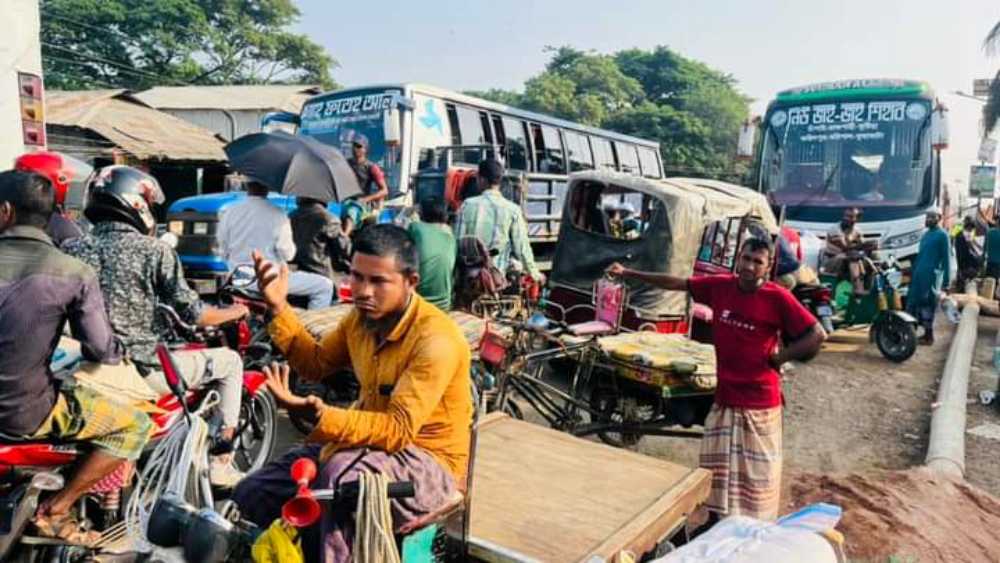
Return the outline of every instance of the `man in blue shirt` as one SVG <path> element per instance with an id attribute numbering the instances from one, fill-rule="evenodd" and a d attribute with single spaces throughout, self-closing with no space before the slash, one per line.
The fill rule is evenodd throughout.
<path id="1" fill-rule="evenodd" d="M 936 207 L 927 212 L 925 222 L 927 229 L 919 244 L 918 253 L 914 261 L 912 278 L 907 297 L 907 310 L 916 317 L 925 331 L 919 341 L 922 345 L 930 345 L 934 343 L 933 327 L 935 314 L 941 289 L 948 286 L 950 278 L 950 244 L 948 235 L 939 225 L 942 213 Z"/>

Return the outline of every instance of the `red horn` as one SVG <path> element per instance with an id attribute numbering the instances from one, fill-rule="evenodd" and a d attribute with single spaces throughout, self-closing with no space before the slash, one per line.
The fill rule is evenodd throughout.
<path id="1" fill-rule="evenodd" d="M 315 523 L 321 515 L 321 508 L 318 501 L 314 497 L 309 485 L 316 476 L 317 470 L 315 463 L 309 458 L 300 458 L 293 463 L 290 472 L 292 478 L 299 486 L 296 496 L 285 503 L 282 508 L 282 518 L 289 524 L 295 527 L 307 527 Z"/>

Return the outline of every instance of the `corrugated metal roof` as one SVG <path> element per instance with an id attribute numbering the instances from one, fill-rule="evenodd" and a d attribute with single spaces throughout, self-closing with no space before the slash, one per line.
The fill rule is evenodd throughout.
<path id="1" fill-rule="evenodd" d="M 105 138 L 127 152 L 142 160 L 169 160 L 226 161 L 223 149 L 224 143 L 210 131 L 153 108 L 139 100 L 126 90 L 56 91 L 46 91 L 46 122 L 53 124 L 88 129 Z"/>
<path id="2" fill-rule="evenodd" d="M 152 107 L 160 109 L 214 109 L 237 110 L 278 110 L 298 112 L 306 99 L 321 92 L 321 88 L 314 85 L 237 85 L 235 86 L 205 86 L 157 87 L 135 94 L 136 97 Z"/>

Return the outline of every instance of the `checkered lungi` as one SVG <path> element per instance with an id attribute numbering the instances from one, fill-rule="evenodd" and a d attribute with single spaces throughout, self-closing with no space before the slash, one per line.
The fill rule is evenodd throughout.
<path id="1" fill-rule="evenodd" d="M 713 475 L 711 492 L 706 507 L 722 516 L 739 514 L 764 520 L 775 520 L 778 514 L 782 465 L 782 408 L 756 409 L 733 408 L 713 405 L 705 423 L 705 433 L 701 443 L 700 466 L 711 470 Z"/>
<path id="2" fill-rule="evenodd" d="M 60 391 L 56 404 L 46 419 L 30 438 L 43 439 L 56 439 L 63 441 L 86 442 L 114 457 L 129 460 L 137 460 L 149 439 L 153 425 L 149 417 L 137 408 L 115 400 L 86 387 L 64 385 Z"/>

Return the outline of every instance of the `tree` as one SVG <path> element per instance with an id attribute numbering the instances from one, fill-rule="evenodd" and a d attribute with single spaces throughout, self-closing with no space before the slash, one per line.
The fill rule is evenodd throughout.
<path id="1" fill-rule="evenodd" d="M 999 69 L 991 84 L 989 92 L 988 99 L 983 111 L 983 115 L 984 137 L 990 134 L 1000 119 L 1000 71 Z M 1000 22 L 997 22 L 988 34 L 984 42 L 984 47 L 989 54 L 996 55 L 1000 50 Z"/>
<path id="2" fill-rule="evenodd" d="M 483 91 L 478 91 L 472 90 L 463 92 L 467 95 L 476 97 L 507 105 L 518 107 L 524 107 L 525 105 L 522 94 L 513 91 L 495 88 Z"/>
<path id="3" fill-rule="evenodd" d="M 121 88 L 139 90 L 158 85 L 217 84 L 316 83 L 330 89 L 334 84 L 329 70 L 336 63 L 320 46 L 304 36 L 286 31 L 300 14 L 290 0 L 41 0 L 42 52 L 47 86 L 60 89 Z"/>
<path id="4" fill-rule="evenodd" d="M 732 178 L 742 173 L 743 167 L 733 162 L 739 126 L 749 113 L 749 99 L 736 90 L 736 81 L 730 76 L 661 46 L 651 50 L 630 49 L 609 55 L 581 51 L 570 47 L 546 48 L 553 54 L 544 71 L 526 81 L 523 93 L 500 90 L 490 90 L 480 95 L 505 103 L 587 124 L 659 141 L 667 173 Z"/>

